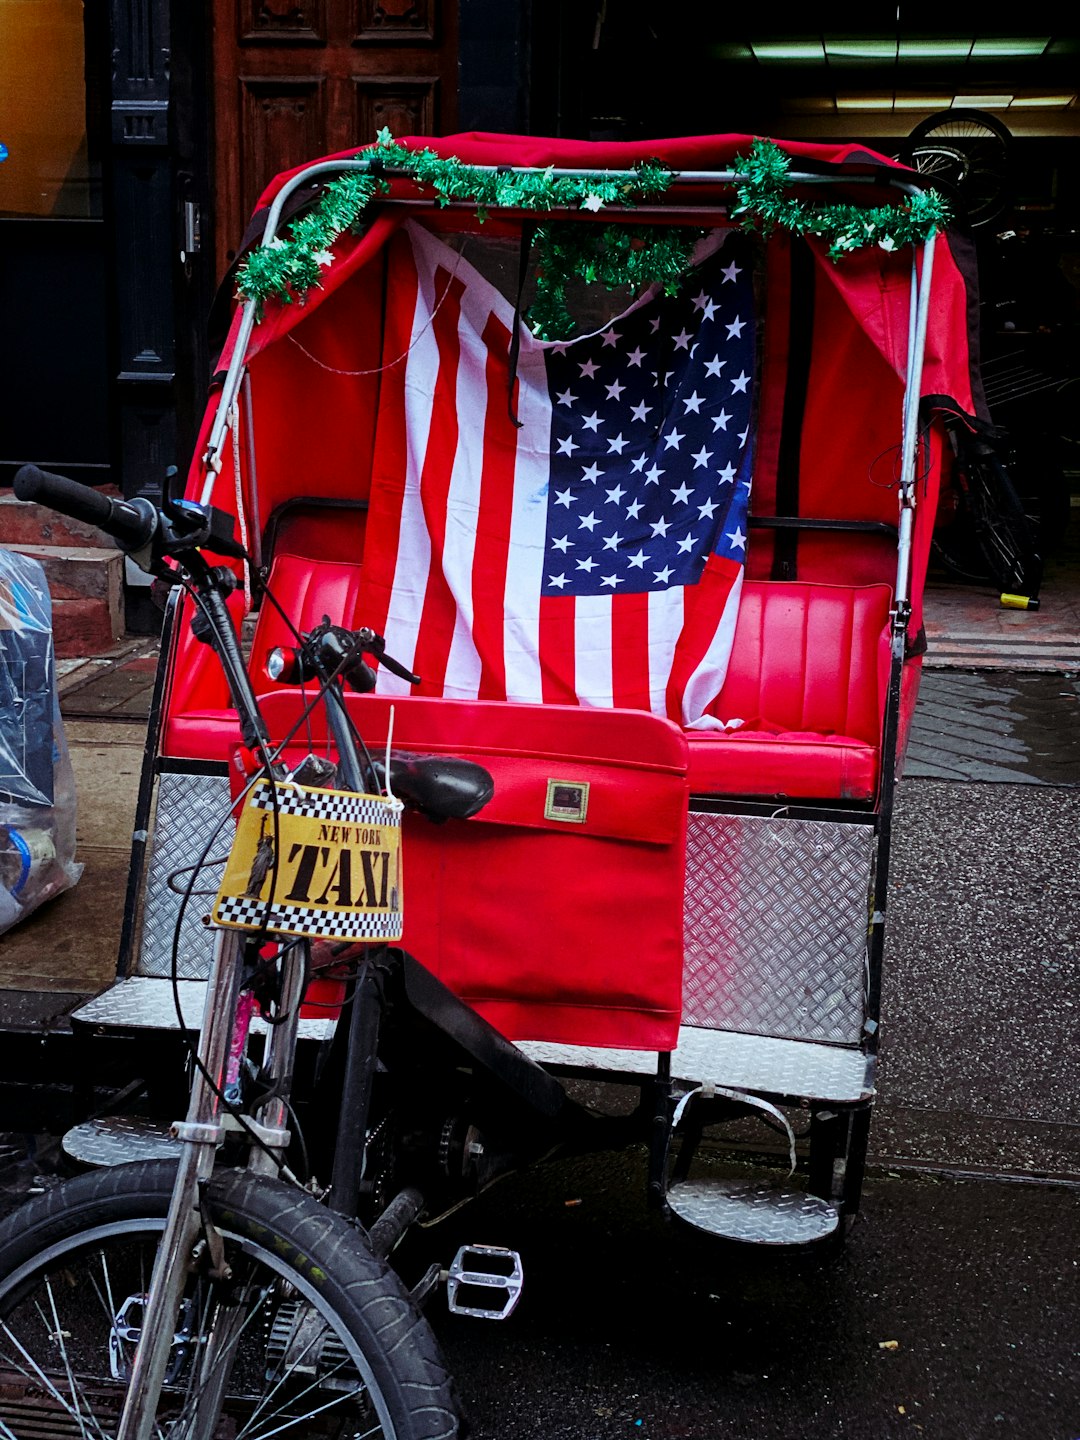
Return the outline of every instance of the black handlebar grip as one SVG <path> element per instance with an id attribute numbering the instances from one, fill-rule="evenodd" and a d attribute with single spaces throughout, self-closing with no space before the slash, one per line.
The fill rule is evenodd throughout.
<path id="1" fill-rule="evenodd" d="M 117 500 L 81 483 L 28 464 L 21 467 L 14 476 L 13 491 L 20 500 L 37 502 L 72 518 L 89 523 L 112 537 L 126 550 L 139 549 L 152 537 L 157 523 L 156 512 L 149 502 L 141 500 L 131 503 Z"/>

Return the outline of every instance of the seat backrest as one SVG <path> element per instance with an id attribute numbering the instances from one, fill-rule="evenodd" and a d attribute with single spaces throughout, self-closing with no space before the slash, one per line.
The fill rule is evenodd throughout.
<path id="1" fill-rule="evenodd" d="M 737 718 L 785 730 L 847 735 L 875 743 L 879 737 L 885 684 L 883 664 L 891 591 L 886 584 L 856 587 L 797 582 L 746 581 L 743 588 L 731 659 L 725 685 L 709 711 L 722 720 Z"/>

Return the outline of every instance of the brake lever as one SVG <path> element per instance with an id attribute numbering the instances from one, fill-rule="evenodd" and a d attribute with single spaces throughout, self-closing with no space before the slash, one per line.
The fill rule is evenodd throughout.
<path id="1" fill-rule="evenodd" d="M 371 638 L 365 638 L 362 642 L 363 648 L 388 670 L 393 674 L 413 685 L 421 684 L 421 678 L 385 652 L 385 638 L 369 630 L 365 634 Z"/>

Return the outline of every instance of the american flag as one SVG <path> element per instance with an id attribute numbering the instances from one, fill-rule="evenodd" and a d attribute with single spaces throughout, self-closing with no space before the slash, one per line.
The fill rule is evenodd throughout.
<path id="1" fill-rule="evenodd" d="M 544 344 L 522 328 L 512 397 L 509 354 L 514 308 L 456 252 L 420 227 L 409 223 L 391 251 L 379 418 L 361 600 L 362 619 L 386 634 L 388 650 L 422 676 L 421 694 L 639 708 L 692 725 L 722 687 L 732 641 L 747 540 L 755 331 L 750 262 L 738 237 L 716 237 L 676 297 L 649 293 L 602 330 L 569 343 Z M 377 688 L 403 694 L 408 686 L 383 670 Z"/>

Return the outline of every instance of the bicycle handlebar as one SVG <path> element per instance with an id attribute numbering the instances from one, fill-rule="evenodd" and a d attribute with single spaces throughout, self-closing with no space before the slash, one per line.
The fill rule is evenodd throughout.
<path id="1" fill-rule="evenodd" d="M 14 492 L 20 500 L 39 503 L 70 517 L 91 524 L 113 538 L 126 551 L 139 550 L 149 542 L 155 533 L 158 522 L 156 508 L 148 501 L 139 497 L 130 502 L 116 499 L 81 483 L 28 464 L 16 471 L 13 483 Z"/>

